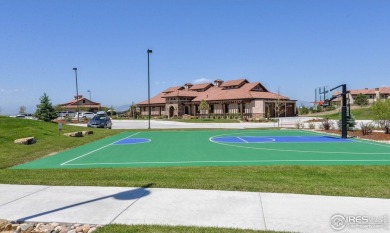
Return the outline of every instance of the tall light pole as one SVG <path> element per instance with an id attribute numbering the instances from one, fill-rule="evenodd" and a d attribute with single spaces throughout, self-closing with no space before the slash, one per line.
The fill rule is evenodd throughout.
<path id="1" fill-rule="evenodd" d="M 75 70 L 76 85 L 76 99 L 77 103 L 76 101 L 77 105 L 77 115 L 78 123 L 80 122 L 79 119 L 79 104 L 78 100 L 79 100 L 78 88 L 77 73 L 77 68 L 73 68 L 74 72 Z"/>
<path id="2" fill-rule="evenodd" d="M 91 90 L 87 90 L 88 93 L 89 91 L 89 98 L 90 102 L 92 102 L 91 95 Z M 89 111 L 94 111 L 91 107 L 91 103 L 89 104 L 90 108 L 89 106 Z"/>
<path id="3" fill-rule="evenodd" d="M 89 90 L 86 91 L 89 92 L 89 100 L 92 101 L 91 96 L 91 91 Z"/>
<path id="4" fill-rule="evenodd" d="M 152 53 L 152 50 L 150 49 L 147 50 L 148 60 L 148 129 L 152 128 L 150 126 L 151 113 L 150 102 L 150 71 L 149 58 L 149 54 Z"/>

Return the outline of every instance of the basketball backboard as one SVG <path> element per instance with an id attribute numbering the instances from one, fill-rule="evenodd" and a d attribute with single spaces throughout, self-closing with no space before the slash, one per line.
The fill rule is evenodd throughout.
<path id="1" fill-rule="evenodd" d="M 330 90 L 329 86 L 323 86 L 315 88 L 315 97 L 314 104 L 319 105 L 324 105 L 327 99 L 328 101 L 332 96 L 332 94 Z"/>

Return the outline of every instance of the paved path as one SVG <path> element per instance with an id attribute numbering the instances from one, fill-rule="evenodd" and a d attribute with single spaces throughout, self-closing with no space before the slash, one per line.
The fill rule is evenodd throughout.
<path id="1" fill-rule="evenodd" d="M 352 216 L 355 220 L 366 216 L 381 219 L 387 214 L 387 221 L 390 214 L 390 199 L 339 197 L 306 195 L 227 191 L 174 189 L 151 188 L 99 187 L 14 185 L 0 184 L 0 218 L 19 221 L 104 224 L 116 223 L 121 224 L 153 224 L 224 227 L 246 229 L 292 231 L 297 232 L 338 232 L 331 228 L 330 221 L 333 215 L 334 222 L 343 223 L 344 215 Z M 375 232 L 390 232 L 388 224 L 386 229 L 381 224 L 378 229 L 357 229 L 345 228 L 339 232 Z"/>
<path id="2" fill-rule="evenodd" d="M 171 121 L 161 120 L 151 120 L 151 129 L 198 129 L 202 128 L 213 129 L 240 129 L 263 128 L 273 128 L 277 127 L 290 128 L 296 128 L 298 123 L 304 124 L 305 128 L 309 128 L 309 123 L 305 121 L 318 118 L 312 117 L 287 117 L 285 118 L 279 118 L 279 122 L 275 122 L 257 123 L 253 122 L 231 123 L 192 123 Z M 112 128 L 115 129 L 148 129 L 148 120 L 112 120 L 113 123 Z M 360 128 L 360 122 L 366 123 L 373 122 L 370 120 L 357 120 L 355 128 Z M 320 129 L 321 122 L 315 122 L 314 124 L 316 129 Z M 82 126 L 86 127 L 88 125 L 85 123 L 83 124 L 70 124 L 73 125 Z M 334 127 L 338 128 L 337 127 L 337 120 L 332 120 Z"/>

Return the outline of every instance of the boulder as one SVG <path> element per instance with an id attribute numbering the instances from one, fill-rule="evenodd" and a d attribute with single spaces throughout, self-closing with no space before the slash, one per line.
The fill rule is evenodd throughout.
<path id="1" fill-rule="evenodd" d="M 80 131 L 78 132 L 64 133 L 65 136 L 74 137 L 83 137 L 83 133 Z"/>
<path id="2" fill-rule="evenodd" d="M 93 134 L 93 131 L 82 131 L 83 136 L 88 135 L 89 135 Z"/>
<path id="3" fill-rule="evenodd" d="M 12 224 L 8 221 L 4 219 L 0 219 L 0 232 L 7 231 L 11 231 L 12 229 Z"/>
<path id="4" fill-rule="evenodd" d="M 34 144 L 36 141 L 34 137 L 26 137 L 28 138 L 24 138 L 16 139 L 14 142 L 14 143 L 19 144 L 27 145 Z"/>

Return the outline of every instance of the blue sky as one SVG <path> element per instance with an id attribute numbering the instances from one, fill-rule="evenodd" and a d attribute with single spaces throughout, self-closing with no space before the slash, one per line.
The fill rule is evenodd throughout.
<path id="1" fill-rule="evenodd" d="M 34 1 L 26 0 L 0 0 L 0 102 L 1 114 L 16 114 L 20 106 L 26 106 L 28 112 L 33 112 L 44 91 L 48 94 L 53 104 L 63 103 L 72 99 L 76 92 L 73 66 L 78 68 L 79 93 L 89 97 L 87 90 L 91 90 L 92 100 L 100 102 L 106 106 L 121 106 L 147 99 L 147 48 L 152 49 L 151 60 L 151 90 L 152 96 L 170 86 L 191 82 L 221 79 L 226 80 L 246 78 L 250 81 L 259 81 L 270 90 L 300 101 L 314 101 L 314 87 L 326 85 L 335 86 L 346 82 L 353 89 L 371 87 L 390 86 L 390 1 L 370 0 L 326 0 L 321 1 L 261 0 L 193 0 L 145 0 L 139 1 L 121 0 L 81 0 Z"/>

